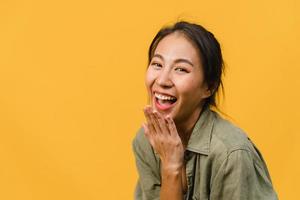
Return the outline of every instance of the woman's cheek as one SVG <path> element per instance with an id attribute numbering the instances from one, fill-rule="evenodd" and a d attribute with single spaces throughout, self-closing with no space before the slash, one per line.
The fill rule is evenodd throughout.
<path id="1" fill-rule="evenodd" d="M 150 69 L 148 69 L 146 75 L 146 86 L 149 87 L 154 83 L 157 76 L 157 72 L 154 71 Z"/>

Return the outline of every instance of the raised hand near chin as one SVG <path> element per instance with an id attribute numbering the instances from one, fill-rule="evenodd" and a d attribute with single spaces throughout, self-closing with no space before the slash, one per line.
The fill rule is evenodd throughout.
<path id="1" fill-rule="evenodd" d="M 150 106 L 146 106 L 144 109 L 144 114 L 146 118 L 147 123 L 144 123 L 143 126 L 146 138 L 148 139 L 153 148 L 159 155 L 162 163 L 162 168 L 170 170 L 176 170 L 176 171 L 181 169 L 183 165 L 184 149 L 182 142 L 179 136 L 174 122 L 172 118 L 168 117 L 164 117 L 163 115 L 156 111 Z"/>

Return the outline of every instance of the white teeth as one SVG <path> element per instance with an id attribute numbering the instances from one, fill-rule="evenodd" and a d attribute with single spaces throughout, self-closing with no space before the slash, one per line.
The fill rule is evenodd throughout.
<path id="1" fill-rule="evenodd" d="M 174 97 L 167 96 L 160 94 L 155 93 L 155 97 L 161 100 L 176 100 L 176 98 Z"/>

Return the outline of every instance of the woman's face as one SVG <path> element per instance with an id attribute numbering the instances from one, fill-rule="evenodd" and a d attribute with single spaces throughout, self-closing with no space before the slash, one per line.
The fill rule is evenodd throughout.
<path id="1" fill-rule="evenodd" d="M 198 118 L 202 108 L 202 103 L 204 99 L 210 96 L 210 93 L 204 81 L 202 66 L 198 51 L 191 41 L 181 33 L 175 32 L 163 38 L 158 44 L 153 55 L 153 57 L 147 70 L 145 83 L 147 88 L 152 107 L 163 115 L 168 115 L 173 118 L 176 123 L 180 123 L 190 119 L 191 118 L 196 119 Z"/>

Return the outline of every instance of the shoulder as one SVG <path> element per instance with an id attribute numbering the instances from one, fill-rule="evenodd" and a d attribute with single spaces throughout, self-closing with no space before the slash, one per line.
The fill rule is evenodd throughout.
<path id="1" fill-rule="evenodd" d="M 141 126 L 137 132 L 132 142 L 132 145 L 134 150 L 140 150 L 147 151 L 151 150 L 152 152 L 152 147 L 150 143 L 146 137 L 144 133 L 144 130 Z"/>
<path id="2" fill-rule="evenodd" d="M 241 197 L 249 199 L 278 199 L 276 193 L 273 188 L 271 179 L 265 161 L 257 148 L 244 131 L 232 123 L 220 117 L 216 114 L 214 124 L 211 135 L 210 152 L 208 156 L 210 169 L 211 169 L 211 196 L 215 199 L 221 199 L 225 197 L 229 199 L 240 199 Z"/>
<path id="3" fill-rule="evenodd" d="M 143 160 L 147 162 L 157 162 L 158 158 L 151 145 L 145 135 L 144 132 L 143 128 L 140 128 L 137 132 L 132 142 L 132 146 L 134 154 L 137 159 Z"/>
<path id="4" fill-rule="evenodd" d="M 132 142 L 132 146 L 135 153 L 138 151 L 143 151 L 143 149 L 151 148 L 150 144 L 147 139 L 144 133 L 144 132 L 143 128 L 140 128 L 137 132 Z M 145 151 L 147 151 L 146 149 Z"/>
<path id="5" fill-rule="evenodd" d="M 227 120 L 222 118 L 216 113 L 214 113 L 215 117 L 214 123 L 211 135 L 210 152 L 210 156 L 216 158 L 221 162 L 227 160 L 234 160 L 237 162 L 247 162 L 251 161 L 263 167 L 265 166 L 264 161 L 259 151 L 251 140 L 250 140 L 245 131 L 240 128 L 231 122 Z"/>
<path id="6" fill-rule="evenodd" d="M 229 121 L 220 117 L 217 113 L 214 113 L 215 117 L 214 123 L 211 136 L 211 147 L 214 148 L 214 147 L 221 148 L 224 150 L 228 151 L 232 151 L 241 148 L 247 148 L 249 145 L 249 139 L 246 133 L 240 128 L 235 125 Z"/>

